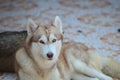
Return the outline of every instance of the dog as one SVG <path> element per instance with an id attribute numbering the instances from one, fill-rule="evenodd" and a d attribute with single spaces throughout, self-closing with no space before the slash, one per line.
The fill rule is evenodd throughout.
<path id="1" fill-rule="evenodd" d="M 120 63 L 110 58 L 101 56 L 94 51 L 89 49 L 88 47 L 81 43 L 71 42 L 63 42 L 63 35 L 62 22 L 58 15 L 57 17 L 56 15 L 55 19 L 51 25 L 42 27 L 38 25 L 31 19 L 28 20 L 27 27 L 27 37 L 23 46 L 20 47 L 17 51 L 15 55 L 15 68 L 17 75 L 17 80 L 112 80 L 112 76 L 113 77 L 120 79 Z"/>

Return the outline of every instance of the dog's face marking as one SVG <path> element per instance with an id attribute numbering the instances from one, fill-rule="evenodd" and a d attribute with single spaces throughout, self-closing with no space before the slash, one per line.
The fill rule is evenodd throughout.
<path id="1" fill-rule="evenodd" d="M 42 44 L 46 44 L 47 42 L 47 37 L 44 35 L 42 35 L 39 40 L 40 43 Z"/>
<path id="2" fill-rule="evenodd" d="M 39 30 L 41 31 L 35 33 L 33 37 L 32 48 L 35 50 L 32 50 L 37 52 L 33 52 L 34 57 L 35 56 L 39 56 L 47 60 L 57 60 L 60 53 L 61 48 L 62 44 L 62 34 L 58 31 L 53 32 L 53 31 L 58 28 L 53 27 L 55 28 L 52 27 L 54 26 L 50 26 L 48 31 L 47 33 L 44 29 L 44 31 Z"/>
<path id="3" fill-rule="evenodd" d="M 40 58 L 42 58 L 46 60 L 55 60 L 55 61 L 57 60 L 60 53 L 61 48 L 62 44 L 62 30 L 61 26 L 62 28 L 61 22 L 58 17 L 55 19 L 54 25 L 48 26 L 47 28 L 45 27 L 39 27 L 37 30 L 34 29 L 30 30 L 31 28 L 28 27 L 28 31 L 29 33 L 27 34 L 31 35 L 32 33 L 31 46 L 31 52 L 37 62 L 39 59 Z M 34 30 L 36 31 L 32 31 Z M 33 51 L 35 52 L 32 52 Z"/>
<path id="4" fill-rule="evenodd" d="M 43 54 L 40 53 L 43 58 L 51 60 L 56 58 L 57 59 L 59 55 L 59 52 L 57 50 L 61 51 L 59 50 L 61 49 L 57 49 L 57 47 L 61 48 L 62 42 L 61 40 L 56 37 L 53 33 L 48 34 L 50 35 L 46 34 L 49 36 L 43 35 L 42 34 L 37 43 L 39 46 L 40 47 L 42 48 L 40 49 L 39 49 L 42 53 Z"/>

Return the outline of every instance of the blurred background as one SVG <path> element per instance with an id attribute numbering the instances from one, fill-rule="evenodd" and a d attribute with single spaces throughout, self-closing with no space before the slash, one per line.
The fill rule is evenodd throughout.
<path id="1" fill-rule="evenodd" d="M 77 42 L 81 42 L 88 46 L 90 48 L 97 51 L 100 54 L 104 56 L 108 56 L 120 61 L 120 0 L 0 0 L 0 32 L 9 31 L 19 31 L 26 30 L 26 26 L 27 20 L 28 18 L 32 18 L 36 23 L 42 26 L 43 25 L 51 24 L 53 21 L 56 15 L 60 17 L 62 21 L 63 25 L 64 32 L 64 40 L 74 41 Z M 0 80 L 15 80 L 16 76 L 15 74 L 7 73 L 1 73 L 0 76 Z"/>

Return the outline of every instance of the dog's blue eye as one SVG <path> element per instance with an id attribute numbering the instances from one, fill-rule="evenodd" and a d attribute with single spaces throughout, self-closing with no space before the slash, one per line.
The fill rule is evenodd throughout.
<path id="1" fill-rule="evenodd" d="M 53 39 L 52 41 L 53 43 L 56 42 L 56 39 Z"/>
<path id="2" fill-rule="evenodd" d="M 44 44 L 46 43 L 42 40 L 40 40 L 40 43 Z"/>

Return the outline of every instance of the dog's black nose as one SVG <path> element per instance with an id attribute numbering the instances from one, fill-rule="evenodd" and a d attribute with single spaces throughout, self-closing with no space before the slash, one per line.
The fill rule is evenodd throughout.
<path id="1" fill-rule="evenodd" d="M 47 57 L 50 59 L 54 58 L 53 57 L 53 53 L 49 52 L 48 54 L 47 52 Z"/>

